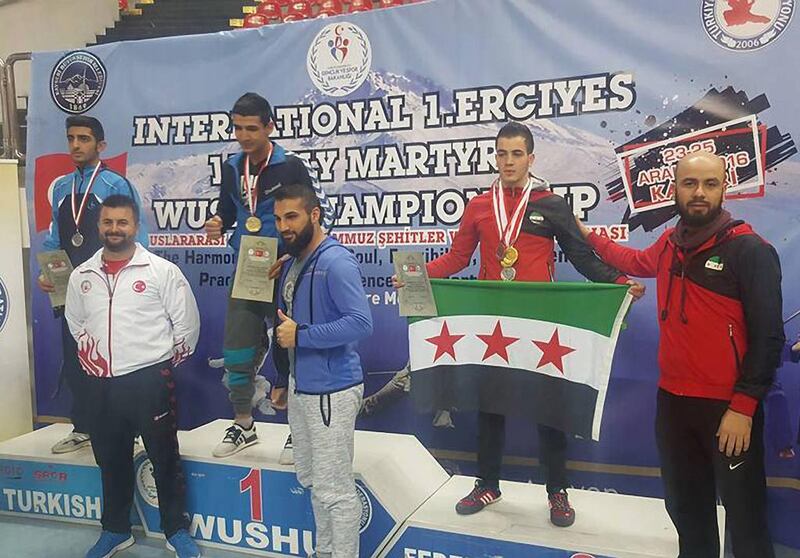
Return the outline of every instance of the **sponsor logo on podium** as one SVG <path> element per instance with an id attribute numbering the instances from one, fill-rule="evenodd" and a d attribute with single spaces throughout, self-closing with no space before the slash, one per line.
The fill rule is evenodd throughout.
<path id="1" fill-rule="evenodd" d="M 356 487 L 360 502 L 362 507 L 360 521 L 360 527 L 359 532 L 362 533 L 369 527 L 372 517 L 373 512 L 371 500 L 368 493 L 366 491 L 359 483 L 356 483 Z"/>
<path id="2" fill-rule="evenodd" d="M 4 284 L 0 278 L 0 330 L 1 332 L 7 320 L 9 313 L 9 304 L 8 293 Z"/>
<path id="3" fill-rule="evenodd" d="M 144 459 L 138 467 L 136 474 L 136 480 L 139 493 L 148 504 L 154 507 L 158 507 L 158 498 L 156 485 L 153 473 L 153 465 L 149 459 Z"/>

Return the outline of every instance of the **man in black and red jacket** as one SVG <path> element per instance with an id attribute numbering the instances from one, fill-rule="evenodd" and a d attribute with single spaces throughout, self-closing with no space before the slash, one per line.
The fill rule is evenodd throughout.
<path id="1" fill-rule="evenodd" d="M 660 373 L 656 420 L 656 435 L 662 468 L 666 508 L 679 534 L 680 558 L 719 557 L 719 537 L 716 516 L 716 487 L 722 497 L 735 558 L 769 558 L 774 556 L 766 519 L 766 485 L 763 454 L 763 413 L 761 401 L 772 384 L 785 339 L 782 324 L 781 268 L 776 250 L 756 234 L 748 224 L 735 220 L 721 207 L 726 185 L 725 161 L 718 156 L 704 151 L 687 154 L 676 165 L 675 198 L 680 220 L 645 251 L 622 247 L 581 227 L 586 238 L 603 260 L 631 276 L 656 277 L 660 329 L 659 358 Z"/>

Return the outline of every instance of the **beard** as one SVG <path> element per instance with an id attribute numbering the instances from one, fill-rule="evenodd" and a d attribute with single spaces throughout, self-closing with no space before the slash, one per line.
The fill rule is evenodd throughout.
<path id="1" fill-rule="evenodd" d="M 712 222 L 721 214 L 722 210 L 721 204 L 714 207 L 710 206 L 705 214 L 692 214 L 688 206 L 683 206 L 677 203 L 678 213 L 684 225 L 691 227 L 702 227 Z"/>
<path id="2" fill-rule="evenodd" d="M 290 241 L 283 237 L 286 247 L 287 252 L 293 257 L 298 257 L 303 250 L 310 244 L 314 234 L 314 226 L 310 219 L 306 226 L 298 233 L 294 236 L 294 240 Z"/>
<path id="3" fill-rule="evenodd" d="M 123 252 L 131 248 L 134 243 L 134 239 L 132 236 L 118 235 L 111 235 L 107 234 L 102 236 L 102 241 L 104 248 L 111 252 Z"/>

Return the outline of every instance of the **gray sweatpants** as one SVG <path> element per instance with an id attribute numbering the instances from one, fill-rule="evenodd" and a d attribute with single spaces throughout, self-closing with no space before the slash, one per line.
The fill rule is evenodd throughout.
<path id="1" fill-rule="evenodd" d="M 338 392 L 323 396 L 294 393 L 294 380 L 290 377 L 288 405 L 288 419 L 291 431 L 296 472 L 299 483 L 310 491 L 316 526 L 316 551 L 320 556 L 336 558 L 358 558 L 361 505 L 356 489 L 353 472 L 354 439 L 355 419 L 360 408 L 363 396 L 363 384 Z"/>

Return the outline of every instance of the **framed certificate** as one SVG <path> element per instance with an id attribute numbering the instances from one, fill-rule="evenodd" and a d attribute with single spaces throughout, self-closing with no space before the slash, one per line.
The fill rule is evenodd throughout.
<path id="1" fill-rule="evenodd" d="M 278 238 L 247 235 L 243 235 L 240 240 L 238 259 L 232 293 L 233 298 L 265 302 L 273 302 L 273 292 L 274 280 L 269 278 L 269 269 L 276 262 L 278 247 Z"/>
<path id="2" fill-rule="evenodd" d="M 412 317 L 421 316 L 432 317 L 438 314 L 429 278 L 427 272 L 424 254 L 420 252 L 398 252 L 394 252 L 394 269 L 398 279 L 405 285 L 398 290 L 399 308 L 399 315 Z"/>

